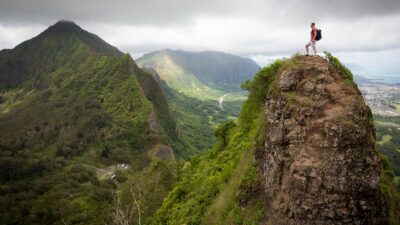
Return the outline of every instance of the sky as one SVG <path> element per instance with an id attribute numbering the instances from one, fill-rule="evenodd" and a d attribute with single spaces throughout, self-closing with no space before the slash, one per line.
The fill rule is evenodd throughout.
<path id="1" fill-rule="evenodd" d="M 400 0 L 239 0 L 111 0 L 70 0 L 66 1 L 46 0 L 0 0 L 0 49 L 14 47 L 21 42 L 35 36 L 45 29 L 59 20 L 71 20 L 87 30 L 98 35 L 106 41 L 137 58 L 146 53 L 166 48 L 193 51 L 216 50 L 251 58 L 263 66 L 280 57 L 287 57 L 296 53 L 305 53 L 304 46 L 309 39 L 310 23 L 315 22 L 318 28 L 322 30 L 323 39 L 316 44 L 320 52 L 327 50 L 337 56 L 358 74 L 370 76 L 400 76 L 400 17 Z"/>

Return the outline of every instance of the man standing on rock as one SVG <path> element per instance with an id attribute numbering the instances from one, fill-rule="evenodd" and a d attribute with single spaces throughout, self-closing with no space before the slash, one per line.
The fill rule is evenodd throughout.
<path id="1" fill-rule="evenodd" d="M 309 54 L 309 46 L 311 45 L 313 49 L 315 57 L 317 54 L 316 43 L 317 39 L 316 41 L 317 33 L 317 29 L 314 22 L 312 22 L 311 25 L 311 36 L 310 41 L 305 45 L 306 49 L 307 57 Z"/>

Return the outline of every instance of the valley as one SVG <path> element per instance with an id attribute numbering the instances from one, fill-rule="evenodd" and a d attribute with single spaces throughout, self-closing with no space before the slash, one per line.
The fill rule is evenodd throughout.
<path id="1" fill-rule="evenodd" d="M 234 119 L 238 117 L 242 104 L 246 100 L 247 92 L 241 89 L 240 85 L 245 81 L 252 78 L 259 69 L 259 66 L 252 60 L 221 52 L 210 51 L 200 52 L 190 52 L 179 50 L 166 49 L 146 54 L 137 60 L 138 65 L 145 69 L 149 70 L 160 84 L 163 89 L 173 113 L 176 117 L 178 129 L 182 131 L 181 136 L 189 145 L 189 151 L 185 152 L 186 156 L 191 157 L 204 152 L 210 148 L 215 141 L 214 130 L 218 124 L 222 123 L 230 119 Z"/>
<path id="2" fill-rule="evenodd" d="M 400 116 L 400 84 L 391 84 L 370 82 L 368 83 L 359 83 L 360 90 L 363 92 L 365 100 L 375 114 L 382 116 L 387 116 L 391 117 L 396 116 Z"/>
<path id="3" fill-rule="evenodd" d="M 380 213 L 376 220 L 383 224 L 397 224 L 399 211 L 398 196 L 394 186 L 393 172 L 385 155 L 375 152 L 375 141 L 372 116 L 353 80 L 352 75 L 335 57 L 327 53 L 328 61 L 320 58 L 313 59 L 297 55 L 289 59 L 279 60 L 261 70 L 252 81 L 243 85 L 250 93 L 243 106 L 238 120 L 225 122 L 218 127 L 215 132 L 217 139 L 212 148 L 205 153 L 192 159 L 184 168 L 181 178 L 152 219 L 154 224 L 313 224 L 313 221 L 324 221 L 319 224 L 343 222 L 344 223 L 369 223 L 372 219 L 365 218 Z M 347 109 L 336 112 L 334 117 L 321 112 L 321 109 L 328 112 L 334 106 Z M 349 201 L 358 204 L 356 199 L 362 199 L 364 209 L 349 206 L 345 202 Z M 388 144 L 392 139 L 380 136 L 377 140 L 384 145 Z M 383 194 L 390 207 L 390 215 L 384 210 L 385 204 L 382 200 Z M 359 210 L 371 210 L 377 211 L 358 214 Z M 382 163 L 383 168 L 376 166 L 373 161 Z M 369 196 L 367 201 L 363 198 L 364 194 Z M 345 211 L 336 211 L 339 207 Z"/>
<path id="4" fill-rule="evenodd" d="M 297 54 L 288 59 L 279 59 L 262 69 L 250 59 L 215 51 L 193 52 L 167 49 L 149 53 L 136 60 L 71 21 L 59 21 L 35 37 L 12 48 L 0 51 L 0 224 L 20 225 L 31 224 L 94 224 L 274 224 L 276 219 L 291 224 L 311 220 L 332 221 L 336 220 L 366 222 L 370 217 L 383 222 L 398 221 L 398 194 L 394 188 L 400 176 L 400 131 L 398 86 L 375 83 L 354 83 L 352 73 L 328 52 L 325 57 L 305 57 Z M 350 200 L 343 212 L 336 211 L 331 206 L 344 207 L 341 202 Z M 374 115 L 374 120 L 357 88 L 359 87 Z M 377 206 L 375 214 L 367 214 Z M 355 190 L 353 184 L 361 188 Z"/>
<path id="5" fill-rule="evenodd" d="M 374 116 L 374 122 L 376 130 L 377 142 L 377 149 L 390 159 L 397 181 L 397 186 L 400 191 L 400 122 L 399 118 L 400 114 L 399 108 L 400 98 L 400 84 L 393 84 L 378 82 L 361 77 L 357 79 L 360 90 L 363 94 L 367 105 L 371 108 Z"/>

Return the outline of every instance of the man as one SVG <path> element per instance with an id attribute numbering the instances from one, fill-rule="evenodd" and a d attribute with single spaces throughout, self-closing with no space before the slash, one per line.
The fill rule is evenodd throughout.
<path id="1" fill-rule="evenodd" d="M 310 40 L 306 45 L 306 52 L 308 57 L 309 53 L 309 47 L 310 45 L 313 49 L 315 57 L 317 54 L 316 43 L 317 29 L 314 22 L 312 23 L 311 24 L 311 36 Z"/>

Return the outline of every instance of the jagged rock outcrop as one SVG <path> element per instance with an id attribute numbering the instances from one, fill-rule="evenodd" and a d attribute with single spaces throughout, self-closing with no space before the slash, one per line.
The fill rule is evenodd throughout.
<path id="1" fill-rule="evenodd" d="M 266 208 L 265 220 L 261 224 L 274 225 L 355 224 L 389 224 L 389 210 L 384 197 L 380 190 L 380 182 L 381 166 L 379 157 L 375 149 L 375 134 L 371 112 L 364 102 L 362 95 L 352 81 L 343 79 L 336 69 L 325 59 L 321 57 L 298 57 L 298 62 L 280 72 L 274 85 L 278 89 L 275 96 L 269 96 L 265 104 L 266 139 L 265 145 L 256 151 L 256 158 L 262 176 Z"/>

